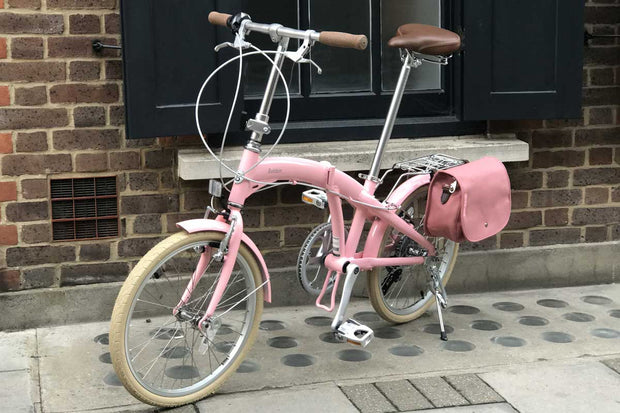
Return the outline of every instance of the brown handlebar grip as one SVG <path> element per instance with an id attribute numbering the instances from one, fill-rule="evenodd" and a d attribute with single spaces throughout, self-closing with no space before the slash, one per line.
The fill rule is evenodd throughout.
<path id="1" fill-rule="evenodd" d="M 368 38 L 364 35 L 355 35 L 342 32 L 338 32 L 324 31 L 320 33 L 319 42 L 331 46 L 345 48 L 351 48 L 359 50 L 365 50 L 368 44 Z"/>
<path id="2" fill-rule="evenodd" d="M 208 20 L 210 23 L 214 25 L 227 26 L 227 22 L 228 20 L 231 16 L 230 14 L 221 13 L 214 11 L 213 11 L 209 13 Z"/>

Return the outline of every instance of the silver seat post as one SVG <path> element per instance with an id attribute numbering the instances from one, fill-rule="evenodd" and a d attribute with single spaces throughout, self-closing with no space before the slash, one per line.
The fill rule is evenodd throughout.
<path id="1" fill-rule="evenodd" d="M 279 79 L 279 72 L 282 68 L 289 42 L 289 37 L 281 37 L 277 49 L 277 53 L 274 59 L 274 64 L 271 69 L 262 102 L 259 110 L 254 119 L 249 120 L 246 129 L 252 131 L 251 137 L 246 146 L 247 149 L 260 153 L 260 145 L 264 134 L 268 134 L 271 131 L 269 125 L 269 113 L 276 90 Z"/>
<path id="2" fill-rule="evenodd" d="M 391 136 L 401 102 L 410 73 L 412 67 L 418 67 L 421 63 L 421 61 L 408 52 L 404 51 L 403 64 L 394 93 L 379 142 L 378 142 L 374 158 L 367 179 L 379 182 L 379 175 L 381 164 L 381 160 L 386 146 Z"/>

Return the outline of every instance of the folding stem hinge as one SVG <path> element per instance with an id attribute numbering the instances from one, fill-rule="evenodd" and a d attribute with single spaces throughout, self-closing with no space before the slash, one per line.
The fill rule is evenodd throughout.
<path id="1" fill-rule="evenodd" d="M 271 132 L 271 128 L 269 124 L 266 122 L 261 120 L 253 119 L 249 119 L 246 124 L 246 131 L 250 131 L 265 135 L 269 134 Z"/>

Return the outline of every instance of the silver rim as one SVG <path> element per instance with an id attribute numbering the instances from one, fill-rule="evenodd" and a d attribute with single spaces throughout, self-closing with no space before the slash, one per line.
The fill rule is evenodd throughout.
<path id="1" fill-rule="evenodd" d="M 211 384 L 232 365 L 245 345 L 253 325 L 256 306 L 256 294 L 250 294 L 256 287 L 251 268 L 243 256 L 239 253 L 226 290 L 215 313 L 209 332 L 212 337 L 206 337 L 189 321 L 181 321 L 172 315 L 172 310 L 179 302 L 203 248 L 208 248 L 208 241 L 199 241 L 180 247 L 166 256 L 144 279 L 134 297 L 129 311 L 125 332 L 125 356 L 134 378 L 151 393 L 165 397 L 179 397 L 194 393 Z M 221 264 L 212 259 L 185 309 L 198 317 L 206 309 L 220 274 Z"/>
<path id="2" fill-rule="evenodd" d="M 388 310 L 397 315 L 408 315 L 417 311 L 424 306 L 432 296 L 429 286 L 431 270 L 435 271 L 442 282 L 454 256 L 456 246 L 455 242 L 442 238 L 428 238 L 436 248 L 438 254 L 434 257 L 427 257 L 424 265 L 418 265 L 403 267 L 391 267 L 380 268 L 379 285 L 381 299 Z M 387 240 L 384 252 L 384 257 L 386 252 L 391 256 L 413 256 L 418 255 L 419 247 L 416 243 L 397 231 L 393 229 Z M 417 231 L 423 234 L 423 225 L 426 201 L 426 187 L 422 187 L 420 197 L 414 198 L 411 203 L 403 208 L 403 212 L 408 215 Z"/>

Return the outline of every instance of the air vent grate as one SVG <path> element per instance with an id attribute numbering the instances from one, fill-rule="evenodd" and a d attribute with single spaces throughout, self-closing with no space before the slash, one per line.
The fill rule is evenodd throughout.
<path id="1" fill-rule="evenodd" d="M 113 177 L 97 177 L 66 179 L 55 179 L 50 181 L 53 239 L 58 241 L 96 239 L 114 237 L 119 235 L 117 178 Z"/>

